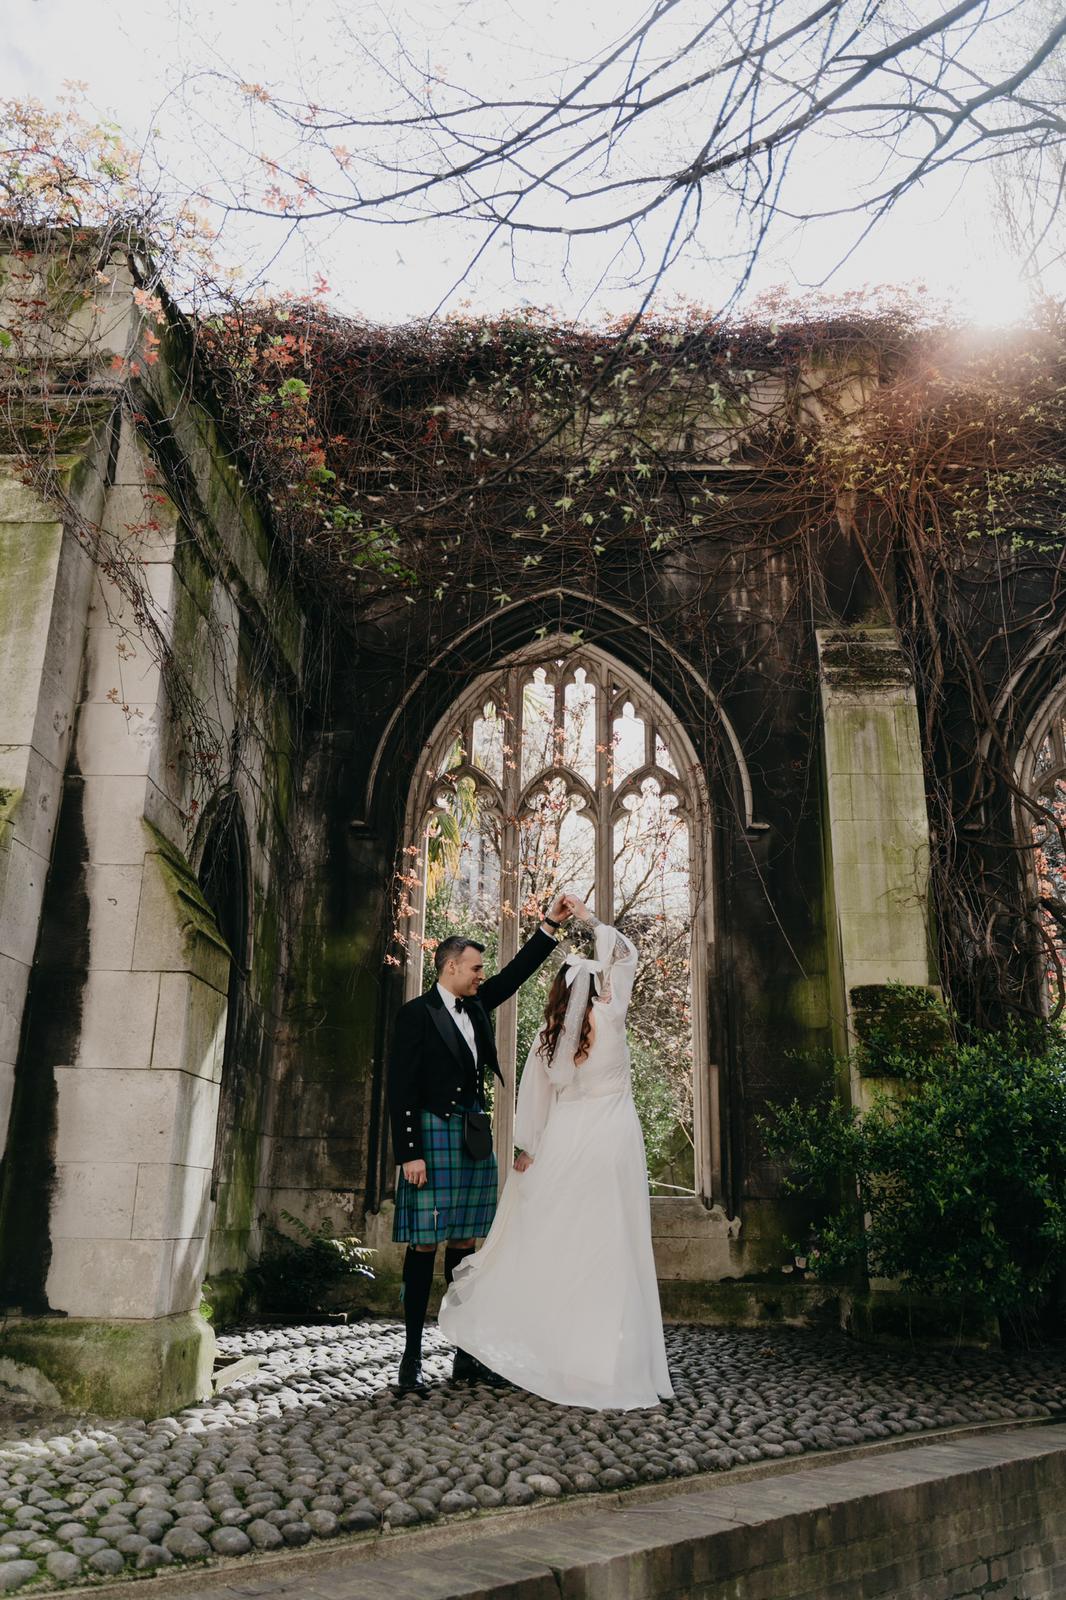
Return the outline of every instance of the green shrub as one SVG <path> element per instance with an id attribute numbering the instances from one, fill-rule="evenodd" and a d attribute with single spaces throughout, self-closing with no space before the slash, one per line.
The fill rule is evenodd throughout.
<path id="1" fill-rule="evenodd" d="M 917 1062 L 922 1072 L 954 1042 L 951 1019 L 936 988 L 926 986 L 889 983 L 853 987 L 850 991 L 854 1027 L 859 1043 L 854 1055 L 854 1061 L 860 1076 L 910 1078 Z"/>
<path id="2" fill-rule="evenodd" d="M 815 1277 L 838 1279 L 863 1274 L 891 1279 L 917 1291 L 953 1297 L 977 1297 L 1007 1321 L 1028 1322 L 1047 1301 L 1066 1264 L 1066 1036 L 1054 1029 L 1010 1027 L 996 1033 L 956 1026 L 939 1037 L 934 1052 L 906 1048 L 882 1036 L 866 1044 L 865 1072 L 904 1079 L 897 1097 L 880 1089 L 862 1118 L 828 1094 L 813 1105 L 794 1103 L 763 1120 L 771 1154 L 789 1163 L 788 1188 L 807 1202 L 811 1223 L 810 1241 L 799 1247 Z M 870 1060 L 870 1050 L 886 1050 L 896 1071 Z"/>
<path id="3" fill-rule="evenodd" d="M 664 1052 L 637 1037 L 630 1039 L 633 1098 L 644 1136 L 648 1171 L 653 1182 L 684 1188 L 691 1187 L 693 1166 L 692 1146 L 679 1115 L 671 1076 L 664 1066 Z"/>
<path id="4" fill-rule="evenodd" d="M 374 1278 L 370 1261 L 375 1252 L 354 1236 L 335 1235 L 327 1221 L 314 1229 L 289 1212 L 283 1211 L 280 1216 L 293 1232 L 287 1233 L 274 1226 L 267 1227 L 260 1257 L 248 1274 L 263 1312 L 311 1313 L 324 1309 L 323 1303 L 329 1293 L 346 1280 L 357 1277 Z"/>

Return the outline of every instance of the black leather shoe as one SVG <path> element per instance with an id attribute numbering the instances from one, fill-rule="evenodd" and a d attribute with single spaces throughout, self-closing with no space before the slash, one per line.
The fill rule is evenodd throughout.
<path id="1" fill-rule="evenodd" d="M 452 1381 L 473 1384 L 482 1384 L 494 1388 L 508 1388 L 513 1386 L 509 1381 L 493 1371 L 480 1361 L 465 1351 L 457 1350 L 453 1366 Z"/>
<path id="2" fill-rule="evenodd" d="M 461 1349 L 457 1349 L 453 1360 L 452 1382 L 471 1383 L 481 1381 L 481 1375 L 484 1370 L 475 1358 Z"/>
<path id="3" fill-rule="evenodd" d="M 412 1356 L 404 1356 L 399 1365 L 398 1378 L 395 1387 L 396 1391 L 402 1393 L 421 1391 L 426 1388 L 422 1373 L 419 1358 Z"/>
<path id="4" fill-rule="evenodd" d="M 495 1389 L 502 1389 L 514 1387 L 511 1381 L 481 1363 L 477 1363 L 479 1369 L 476 1381 Z"/>

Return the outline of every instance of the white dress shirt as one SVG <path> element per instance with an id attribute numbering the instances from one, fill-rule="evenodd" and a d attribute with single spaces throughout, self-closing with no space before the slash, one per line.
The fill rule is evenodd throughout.
<path id="1" fill-rule="evenodd" d="M 476 1064 L 477 1058 L 477 1045 L 474 1027 L 469 1012 L 465 1007 L 468 1002 L 464 996 L 464 1009 L 461 1013 L 456 1011 L 456 996 L 438 983 L 436 987 L 446 1007 L 468 1046 Z"/>

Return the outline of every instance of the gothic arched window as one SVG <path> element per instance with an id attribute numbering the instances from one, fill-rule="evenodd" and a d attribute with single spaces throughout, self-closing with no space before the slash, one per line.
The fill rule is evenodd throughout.
<path id="1" fill-rule="evenodd" d="M 1034 732 L 1027 741 L 1020 772 L 1021 785 L 1031 802 L 1026 818 L 1037 901 L 1037 914 L 1042 935 L 1042 968 L 1046 1006 L 1051 1015 L 1060 1015 L 1066 1008 L 1066 696 L 1060 692 L 1053 710 L 1039 717 Z"/>
<path id="2" fill-rule="evenodd" d="M 432 981 L 432 950 L 450 932 L 466 933 L 486 944 L 490 970 L 509 960 L 559 887 L 578 892 L 604 921 L 620 922 L 641 947 L 641 964 L 629 1020 L 635 1096 L 645 1133 L 653 1194 L 711 1196 L 717 1167 L 717 1083 L 707 1052 L 705 983 L 710 926 L 705 860 L 706 808 L 701 772 L 687 738 L 655 693 L 601 651 L 558 639 L 516 656 L 476 682 L 435 729 L 411 795 L 406 886 L 409 996 Z M 524 1062 L 555 967 L 554 961 L 497 1015 L 497 1039 L 508 1092 L 495 1095 L 498 1149 L 510 1149 L 516 1064 Z"/>

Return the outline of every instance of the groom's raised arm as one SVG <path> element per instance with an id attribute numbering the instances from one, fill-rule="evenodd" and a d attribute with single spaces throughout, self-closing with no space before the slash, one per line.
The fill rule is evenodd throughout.
<path id="1" fill-rule="evenodd" d="M 488 1011 L 494 1010 L 517 991 L 557 947 L 556 940 L 542 928 L 538 928 L 531 938 L 521 947 L 513 959 L 498 973 L 483 982 L 478 992 L 478 998 Z"/>

